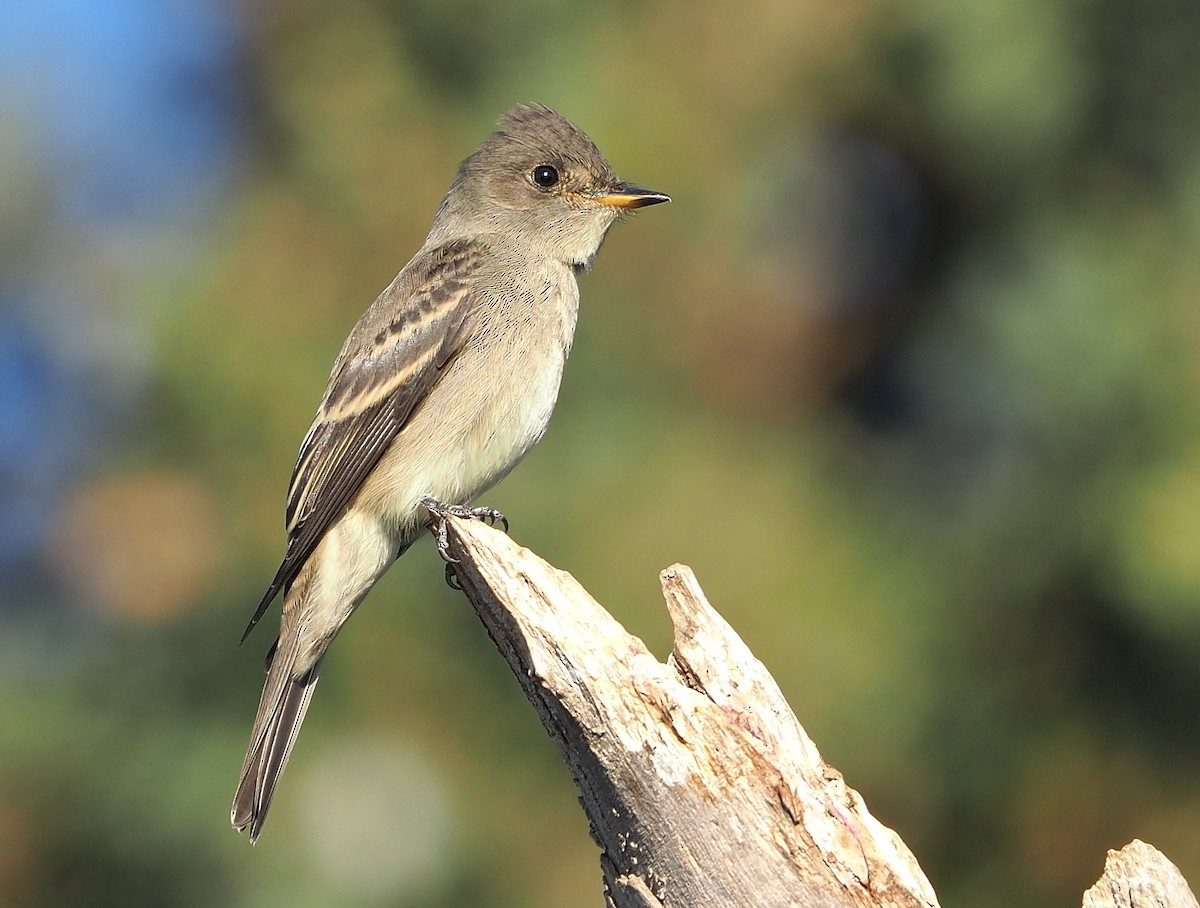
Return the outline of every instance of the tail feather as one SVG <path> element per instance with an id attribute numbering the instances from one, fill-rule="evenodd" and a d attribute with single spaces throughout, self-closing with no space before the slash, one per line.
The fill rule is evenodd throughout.
<path id="1" fill-rule="evenodd" d="M 248 830 L 251 843 L 257 840 L 315 690 L 327 646 L 379 576 L 397 556 L 394 539 L 371 521 L 347 518 L 330 529 L 317 551 L 285 590 L 279 636 L 267 656 L 267 675 L 231 812 L 231 824 L 239 831 Z M 322 558 L 329 558 L 330 582 L 319 589 L 313 582 Z M 356 553 L 351 559 L 338 555 L 347 550 Z"/>
<path id="2" fill-rule="evenodd" d="M 276 652 L 270 666 L 256 718 L 249 748 L 231 810 L 231 823 L 239 832 L 248 829 L 251 843 L 256 841 L 261 831 L 277 785 L 286 765 L 318 681 L 321 660 L 298 678 L 293 675 L 297 653 L 290 647 L 287 652 Z"/>

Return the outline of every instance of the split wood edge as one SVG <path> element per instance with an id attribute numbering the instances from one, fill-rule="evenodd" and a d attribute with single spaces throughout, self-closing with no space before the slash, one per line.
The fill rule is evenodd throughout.
<path id="1" fill-rule="evenodd" d="M 859 794 L 820 756 L 768 672 L 708 602 L 689 567 L 674 564 L 659 576 L 674 631 L 674 649 L 664 665 L 592 598 L 575 579 L 479 521 L 448 519 L 449 546 L 463 590 L 562 754 L 579 789 L 594 840 L 600 847 L 606 902 L 612 908 L 697 908 L 701 906 L 875 906 L 938 906 L 935 892 L 903 840 L 871 815 Z M 1177 868 L 1152 847 L 1138 841 L 1109 853 L 1104 876 L 1084 895 L 1083 908 L 1200 908 Z"/>

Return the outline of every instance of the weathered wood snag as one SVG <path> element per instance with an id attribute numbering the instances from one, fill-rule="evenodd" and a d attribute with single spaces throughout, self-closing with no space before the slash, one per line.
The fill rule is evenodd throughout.
<path id="1" fill-rule="evenodd" d="M 836 769 L 825 764 L 765 668 L 706 600 L 690 568 L 677 564 L 661 573 L 662 588 L 675 633 L 673 651 L 664 665 L 602 608 L 574 579 L 483 523 L 450 518 L 446 529 L 460 584 L 568 763 L 599 848 L 607 904 L 613 908 L 764 908 L 806 906 L 938 906 L 936 895 L 911 853 L 897 835 L 877 821 Z M 1107 882 L 1108 872 L 1088 898 L 1104 883 L 1110 892 L 1141 891 L 1141 881 Z M 1085 901 L 1085 908 L 1142 905 L 1142 901 Z M 1145 903 L 1184 908 L 1197 904 L 1178 900 Z M 1110 872 L 1118 855 L 1110 852 Z"/>
<path id="2" fill-rule="evenodd" d="M 934 906 L 937 899 L 913 857 L 896 835 L 872 818 L 861 799 L 820 756 L 787 705 L 772 678 L 723 619 L 708 604 L 689 568 L 675 565 L 660 578 L 675 631 L 675 650 L 663 665 L 567 575 L 482 523 L 450 520 L 449 538 L 461 585 L 569 764 L 598 844 L 609 903 L 620 908 L 655 906 Z"/>

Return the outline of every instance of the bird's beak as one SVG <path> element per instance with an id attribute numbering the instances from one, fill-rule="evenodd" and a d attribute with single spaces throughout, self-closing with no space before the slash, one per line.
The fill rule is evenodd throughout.
<path id="1" fill-rule="evenodd" d="M 605 205 L 622 209 L 634 209 L 671 201 L 668 195 L 654 191 L 645 189 L 626 183 L 619 183 L 609 188 L 600 190 L 590 194 L 591 200 Z"/>

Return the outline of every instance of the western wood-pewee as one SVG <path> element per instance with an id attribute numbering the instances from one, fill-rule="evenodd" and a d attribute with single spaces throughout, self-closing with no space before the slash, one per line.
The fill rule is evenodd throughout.
<path id="1" fill-rule="evenodd" d="M 554 407 L 577 318 L 577 274 L 591 265 L 608 229 L 623 211 L 668 201 L 668 196 L 620 182 L 597 146 L 573 124 L 545 106 L 529 105 L 511 109 L 477 151 L 462 162 L 421 249 L 359 320 L 336 359 L 317 415 L 302 444 L 287 497 L 285 557 L 248 626 L 247 635 L 280 592 L 283 598 L 280 634 L 268 657 L 268 672 L 232 810 L 232 825 L 256 841 L 307 709 L 329 644 L 384 571 L 415 542 L 434 514 L 454 513 L 503 478 L 542 436 Z"/>

